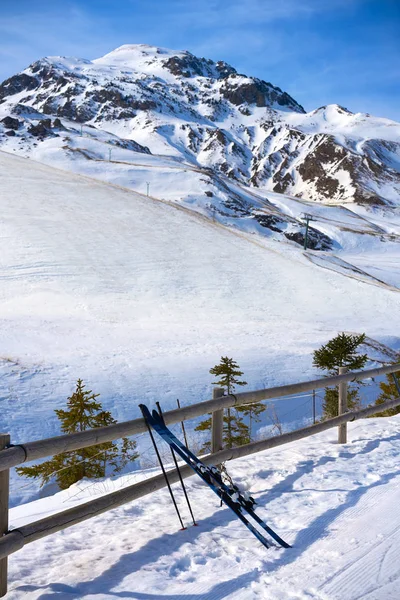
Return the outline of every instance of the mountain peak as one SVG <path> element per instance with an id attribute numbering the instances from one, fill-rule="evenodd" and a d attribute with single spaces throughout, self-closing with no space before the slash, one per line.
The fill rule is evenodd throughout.
<path id="1" fill-rule="evenodd" d="M 325 105 L 318 108 L 311 112 L 314 114 L 324 113 L 329 114 L 354 115 L 351 111 L 344 107 L 338 104 L 328 104 L 330 105 Z"/>
<path id="2" fill-rule="evenodd" d="M 137 71 L 148 72 L 152 72 L 158 75 L 160 74 L 159 69 L 162 68 L 165 76 L 168 70 L 174 77 L 206 77 L 214 79 L 220 79 L 236 73 L 235 69 L 223 61 L 214 62 L 210 59 L 202 58 L 197 57 L 187 50 L 173 50 L 161 47 L 144 44 L 125 44 L 98 59 L 93 60 L 93 63 L 99 65 L 113 65 L 122 68 L 130 68 Z"/>
<path id="3" fill-rule="evenodd" d="M 101 57 L 92 61 L 96 64 L 116 64 L 120 66 L 132 67 L 136 67 L 143 63 L 150 61 L 159 60 L 174 56 L 182 56 L 188 53 L 184 51 L 175 51 L 165 48 L 144 44 L 124 44 Z"/>

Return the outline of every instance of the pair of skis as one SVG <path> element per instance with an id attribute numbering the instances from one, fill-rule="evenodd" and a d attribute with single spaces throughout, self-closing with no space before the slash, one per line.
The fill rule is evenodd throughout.
<path id="1" fill-rule="evenodd" d="M 185 446 L 174 435 L 166 426 L 162 416 L 154 409 L 152 415 L 145 405 L 139 405 L 142 413 L 149 426 L 151 426 L 160 436 L 193 470 L 236 515 L 253 534 L 266 548 L 270 548 L 270 544 L 263 533 L 256 528 L 253 523 L 249 521 L 249 517 L 265 532 L 271 536 L 277 543 L 286 548 L 291 547 L 284 540 L 265 523 L 260 518 L 253 509 L 255 502 L 250 496 L 241 493 L 239 489 L 235 486 L 228 487 L 222 479 L 220 471 L 214 466 L 208 467 L 203 463 Z"/>

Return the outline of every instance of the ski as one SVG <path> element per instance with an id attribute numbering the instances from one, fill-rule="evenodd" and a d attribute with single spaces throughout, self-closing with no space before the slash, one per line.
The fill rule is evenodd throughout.
<path id="1" fill-rule="evenodd" d="M 282 547 L 289 548 L 290 546 L 275 532 L 254 512 L 253 508 L 254 502 L 252 498 L 245 497 L 235 485 L 233 488 L 228 487 L 223 481 L 220 473 L 216 467 L 208 467 L 197 458 L 167 427 L 162 417 L 154 410 L 152 415 L 144 404 L 140 406 L 144 417 L 151 426 L 169 445 L 196 473 L 214 492 L 236 515 L 265 547 L 269 549 L 269 543 L 262 533 L 249 521 L 242 511 L 246 511 L 251 518 Z"/>

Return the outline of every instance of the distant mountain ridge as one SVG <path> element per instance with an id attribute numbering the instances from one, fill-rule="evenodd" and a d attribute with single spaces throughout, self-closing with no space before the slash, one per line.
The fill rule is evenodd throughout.
<path id="1" fill-rule="evenodd" d="M 359 113 L 354 114 L 335 104 L 306 113 L 301 105 L 286 92 L 266 81 L 240 74 L 225 62 L 199 58 L 186 51 L 180 52 L 144 45 L 125 45 L 96 60 L 50 57 L 39 60 L 0 85 L 0 148 L 16 151 L 28 156 L 32 149 L 54 137 L 61 136 L 71 123 L 85 124 L 104 132 L 112 144 L 139 152 L 167 155 L 226 176 L 240 183 L 315 201 L 338 204 L 353 202 L 362 204 L 395 206 L 400 204 L 400 125 L 392 121 Z"/>

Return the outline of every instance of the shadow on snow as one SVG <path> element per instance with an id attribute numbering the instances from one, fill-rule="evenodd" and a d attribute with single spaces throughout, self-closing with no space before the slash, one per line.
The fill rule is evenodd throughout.
<path id="1" fill-rule="evenodd" d="M 140 570 L 144 566 L 155 562 L 163 556 L 176 553 L 183 544 L 193 544 L 202 533 L 210 533 L 214 528 L 228 525 L 234 518 L 229 509 L 219 510 L 213 515 L 201 521 L 198 527 L 192 527 L 183 534 L 165 534 L 149 541 L 137 551 L 121 556 L 118 561 L 94 580 L 82 583 L 75 587 L 59 583 L 52 583 L 46 586 L 25 585 L 14 588 L 19 591 L 32 592 L 42 589 L 46 591 L 39 596 L 40 600 L 80 600 L 87 595 L 98 594 L 106 594 L 111 598 L 130 598 L 138 600 L 153 600 L 162 598 L 164 600 L 221 600 L 253 582 L 257 581 L 263 572 L 272 573 L 281 567 L 297 560 L 312 544 L 326 535 L 328 529 L 338 516 L 348 509 L 355 506 L 364 494 L 372 488 L 386 484 L 400 473 L 400 469 L 382 476 L 379 480 L 349 491 L 346 501 L 320 515 L 303 530 L 299 532 L 292 543 L 293 547 L 283 552 L 272 561 L 265 559 L 262 571 L 257 569 L 244 573 L 233 579 L 219 583 L 205 593 L 193 594 L 165 594 L 129 591 L 121 592 L 112 592 L 113 588 L 118 586 L 127 575 Z M 335 462 L 338 458 L 351 459 L 360 454 L 366 454 L 378 448 L 381 443 L 399 439 L 397 434 L 380 440 L 370 440 L 361 451 L 352 453 L 347 450 L 341 451 L 337 457 L 321 457 L 318 461 L 308 460 L 299 462 L 294 472 L 258 498 L 259 505 L 264 506 L 280 495 L 294 492 L 294 483 L 304 475 L 329 462 Z M 173 576 L 180 570 L 179 564 L 166 568 L 166 575 Z M 184 534 L 189 533 L 190 537 Z"/>

